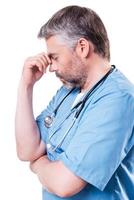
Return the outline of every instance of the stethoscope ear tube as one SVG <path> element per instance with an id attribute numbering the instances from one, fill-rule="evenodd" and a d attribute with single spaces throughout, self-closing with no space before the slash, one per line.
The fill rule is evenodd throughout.
<path id="1" fill-rule="evenodd" d="M 78 118 L 78 116 L 79 116 L 81 112 L 84 107 L 87 100 L 96 90 L 99 85 L 104 83 L 104 82 L 110 73 L 112 73 L 112 72 L 115 68 L 115 67 L 113 64 L 111 68 L 104 76 L 104 77 L 101 78 L 93 87 L 94 88 L 91 88 L 82 101 L 80 101 L 76 106 L 78 107 L 81 103 L 81 106 L 77 112 L 76 111 L 75 117 Z"/>

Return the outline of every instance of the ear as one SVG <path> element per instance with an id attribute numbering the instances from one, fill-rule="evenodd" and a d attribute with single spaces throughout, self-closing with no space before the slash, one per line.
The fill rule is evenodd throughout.
<path id="1" fill-rule="evenodd" d="M 78 55 L 82 58 L 86 58 L 89 57 L 90 53 L 93 51 L 93 47 L 92 43 L 87 40 L 84 38 L 80 38 L 78 41 L 76 48 L 76 51 Z"/>

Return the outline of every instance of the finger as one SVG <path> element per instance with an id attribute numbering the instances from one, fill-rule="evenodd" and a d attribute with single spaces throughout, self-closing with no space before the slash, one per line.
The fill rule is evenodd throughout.
<path id="1" fill-rule="evenodd" d="M 51 60 L 48 55 L 43 52 L 43 53 L 38 54 L 32 57 L 28 57 L 27 61 L 28 60 L 32 60 L 36 58 L 39 58 L 43 60 L 41 61 L 43 61 L 45 66 L 49 65 L 50 63 L 51 65 Z"/>
<path id="2" fill-rule="evenodd" d="M 51 64 L 51 60 L 48 55 L 44 52 L 40 53 L 39 55 L 43 56 L 43 58 L 45 58 L 47 60 L 48 64 Z"/>
<path id="3" fill-rule="evenodd" d="M 44 53 L 41 53 L 37 55 L 32 57 L 28 57 L 25 62 L 24 64 L 25 66 L 30 65 L 32 67 L 33 66 L 37 66 L 40 72 L 41 71 L 43 73 L 47 72 L 46 71 L 46 69 L 51 62 L 50 58 L 43 52 Z"/>
<path id="4" fill-rule="evenodd" d="M 30 66 L 28 67 L 32 69 L 36 66 L 39 71 L 43 73 L 43 71 L 44 69 L 42 64 L 41 61 L 36 59 L 37 60 L 32 60 L 26 63 L 26 65 Z"/>
<path id="5" fill-rule="evenodd" d="M 43 57 L 41 54 L 39 58 L 40 60 L 43 64 L 43 67 L 46 72 L 46 70 L 49 64 L 48 59 L 47 61 L 46 57 Z"/>
<path id="6" fill-rule="evenodd" d="M 34 163 L 30 162 L 29 166 L 32 172 L 35 173 L 34 167 Z"/>
<path id="7" fill-rule="evenodd" d="M 45 55 L 50 65 L 52 62 L 48 55 L 46 53 Z"/>
<path id="8" fill-rule="evenodd" d="M 44 72 L 46 72 L 46 70 L 49 64 L 51 64 L 51 60 L 50 59 L 47 55 L 48 54 L 42 53 L 41 53 L 36 56 L 35 57 L 38 61 L 39 59 L 42 64 L 43 64 Z"/>
<path id="9" fill-rule="evenodd" d="M 37 61 L 41 63 L 42 65 L 42 70 L 45 72 L 48 65 L 48 62 L 41 57 L 37 57 L 37 59 L 36 57 Z"/>
<path id="10" fill-rule="evenodd" d="M 27 60 L 27 64 L 32 65 L 37 65 L 38 66 L 40 71 L 43 72 L 47 71 L 46 70 L 47 65 L 48 65 L 47 61 L 42 58 L 41 59 L 41 55 L 40 57 L 38 56 L 34 57 L 36 56 L 32 57 L 31 57 Z"/>

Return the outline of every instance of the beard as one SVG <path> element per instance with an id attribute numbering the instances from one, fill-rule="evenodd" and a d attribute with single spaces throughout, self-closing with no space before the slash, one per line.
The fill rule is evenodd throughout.
<path id="1" fill-rule="evenodd" d="M 75 55 L 71 61 L 69 66 L 65 67 L 67 68 L 66 72 L 61 72 L 61 73 L 57 71 L 55 72 L 56 76 L 60 79 L 64 86 L 69 89 L 76 88 L 83 88 L 84 84 L 86 83 L 87 77 L 87 73 L 85 65 L 83 63 L 77 55 Z"/>
<path id="2" fill-rule="evenodd" d="M 66 88 L 71 89 L 75 87 L 76 88 L 82 88 L 85 82 L 86 82 L 84 76 L 80 77 L 76 76 L 78 77 L 73 77 L 72 73 L 70 76 L 68 73 L 68 77 L 66 74 L 65 76 L 60 74 L 56 72 L 56 75 L 60 80 Z"/>

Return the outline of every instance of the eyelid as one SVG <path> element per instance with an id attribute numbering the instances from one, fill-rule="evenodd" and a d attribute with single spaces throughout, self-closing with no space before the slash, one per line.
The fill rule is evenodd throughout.
<path id="1" fill-rule="evenodd" d="M 57 60 L 59 58 L 56 56 L 51 58 L 54 60 Z"/>

